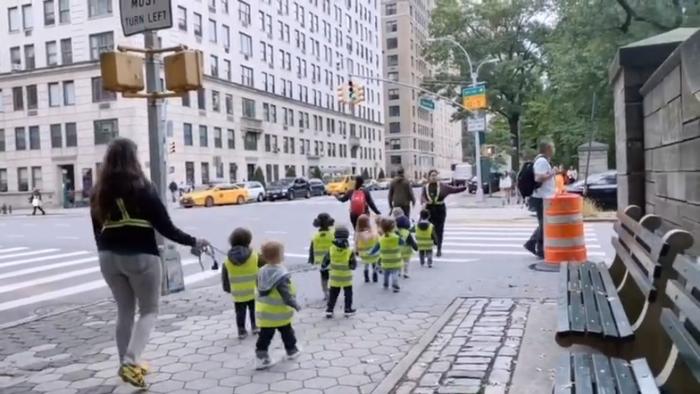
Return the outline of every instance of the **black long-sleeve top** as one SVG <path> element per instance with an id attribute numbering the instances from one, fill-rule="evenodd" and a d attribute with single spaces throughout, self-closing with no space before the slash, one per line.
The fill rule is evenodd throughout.
<path id="1" fill-rule="evenodd" d="M 351 199 L 354 192 L 359 191 L 363 192 L 365 195 L 366 206 L 365 207 L 365 214 L 369 214 L 370 208 L 375 214 L 380 215 L 380 211 L 377 208 L 369 191 L 363 188 L 360 189 L 350 190 L 343 195 L 337 198 L 341 202 L 346 202 Z"/>
<path id="2" fill-rule="evenodd" d="M 159 255 L 158 249 L 155 237 L 155 231 L 174 242 L 191 247 L 196 246 L 196 239 L 178 228 L 173 224 L 165 206 L 160 199 L 154 187 L 150 184 L 143 189 L 138 191 L 134 199 L 138 204 L 130 203 L 125 200 L 126 210 L 131 218 L 145 220 L 151 224 L 152 228 L 129 226 L 103 229 L 103 223 L 92 214 L 92 223 L 98 251 L 110 251 L 121 254 L 144 254 Z M 110 220 L 115 221 L 122 219 L 121 214 L 117 206 L 116 198 L 109 215 Z"/>

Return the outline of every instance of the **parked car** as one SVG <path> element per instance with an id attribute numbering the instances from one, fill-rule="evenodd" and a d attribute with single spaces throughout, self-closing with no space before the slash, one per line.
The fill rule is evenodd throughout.
<path id="1" fill-rule="evenodd" d="M 390 185 L 391 180 L 389 179 L 383 178 L 385 179 L 379 179 L 377 182 L 378 191 L 379 190 L 388 190 Z"/>
<path id="2" fill-rule="evenodd" d="M 326 186 L 322 180 L 317 178 L 313 178 L 308 181 L 311 191 L 311 195 L 314 196 L 322 196 L 326 194 Z"/>
<path id="3" fill-rule="evenodd" d="M 373 191 L 380 190 L 379 185 L 377 181 L 373 179 L 368 179 L 370 180 L 366 180 L 364 184 L 365 189 L 369 191 Z"/>
<path id="4" fill-rule="evenodd" d="M 330 195 L 342 195 L 346 193 L 350 190 L 354 189 L 354 177 L 350 175 L 346 175 L 337 178 L 333 180 L 326 185 L 326 192 Z"/>
<path id="5" fill-rule="evenodd" d="M 491 193 L 491 188 L 493 191 L 493 193 L 499 191 L 498 178 L 497 174 L 492 174 L 491 183 L 484 181 L 482 185 L 482 189 L 484 194 Z M 467 189 L 469 194 L 475 194 L 477 190 L 477 176 L 473 176 L 467 184 Z"/>
<path id="6" fill-rule="evenodd" d="M 269 201 L 273 201 L 284 198 L 289 200 L 293 200 L 298 197 L 311 198 L 311 189 L 308 181 L 303 178 L 284 178 L 277 181 L 275 181 L 269 184 L 266 192 L 266 196 Z"/>
<path id="7" fill-rule="evenodd" d="M 249 201 L 256 201 L 260 202 L 265 200 L 265 196 L 266 194 L 264 186 L 260 182 L 256 181 L 249 181 L 247 182 L 242 182 L 237 184 L 237 186 L 247 189 L 249 193 Z"/>
<path id="8" fill-rule="evenodd" d="M 589 175 L 587 183 L 587 191 L 584 191 L 585 183 L 583 179 L 568 185 L 567 192 L 583 195 L 591 200 L 602 209 L 617 209 L 617 174 L 614 170 L 597 174 Z"/>
<path id="9" fill-rule="evenodd" d="M 246 189 L 235 185 L 223 184 L 219 184 L 199 190 L 184 194 L 180 200 L 181 207 L 190 208 L 196 206 L 200 206 L 211 207 L 216 205 L 239 204 L 245 203 L 249 198 L 249 194 Z"/>

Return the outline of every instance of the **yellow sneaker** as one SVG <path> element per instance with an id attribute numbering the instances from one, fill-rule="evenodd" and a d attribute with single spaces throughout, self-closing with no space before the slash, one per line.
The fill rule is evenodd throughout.
<path id="1" fill-rule="evenodd" d="M 140 367 L 132 364 L 124 364 L 120 367 L 118 375 L 125 383 L 129 383 L 133 386 L 140 388 L 145 388 L 146 384 L 144 378 L 144 376 Z"/>
<path id="2" fill-rule="evenodd" d="M 140 369 L 142 374 L 145 376 L 149 374 L 150 372 L 150 367 L 148 363 L 147 362 L 143 362 L 141 363 L 136 365 L 136 367 Z"/>

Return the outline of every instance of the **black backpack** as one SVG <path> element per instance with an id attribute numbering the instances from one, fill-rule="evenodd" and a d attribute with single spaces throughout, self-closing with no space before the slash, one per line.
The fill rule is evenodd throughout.
<path id="1" fill-rule="evenodd" d="M 517 179 L 517 187 L 520 193 L 524 197 L 531 197 L 535 189 L 539 188 L 541 184 L 535 181 L 534 165 L 534 161 L 526 161 L 522 166 Z M 536 161 L 539 157 L 535 158 L 535 162 Z"/>

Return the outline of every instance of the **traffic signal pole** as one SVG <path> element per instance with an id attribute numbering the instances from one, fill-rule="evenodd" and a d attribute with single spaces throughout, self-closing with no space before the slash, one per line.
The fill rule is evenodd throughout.
<path id="1" fill-rule="evenodd" d="M 167 207 L 167 192 L 164 149 L 165 142 L 163 129 L 161 126 L 161 99 L 151 95 L 147 100 L 148 131 L 149 143 L 149 165 L 151 182 L 153 183 L 163 204 Z M 161 92 L 160 81 L 160 65 L 155 53 L 150 51 L 158 48 L 158 34 L 154 31 L 144 32 L 146 81 L 146 90 L 148 94 Z M 164 238 L 157 233 L 156 239 L 158 246 L 164 246 Z"/>

